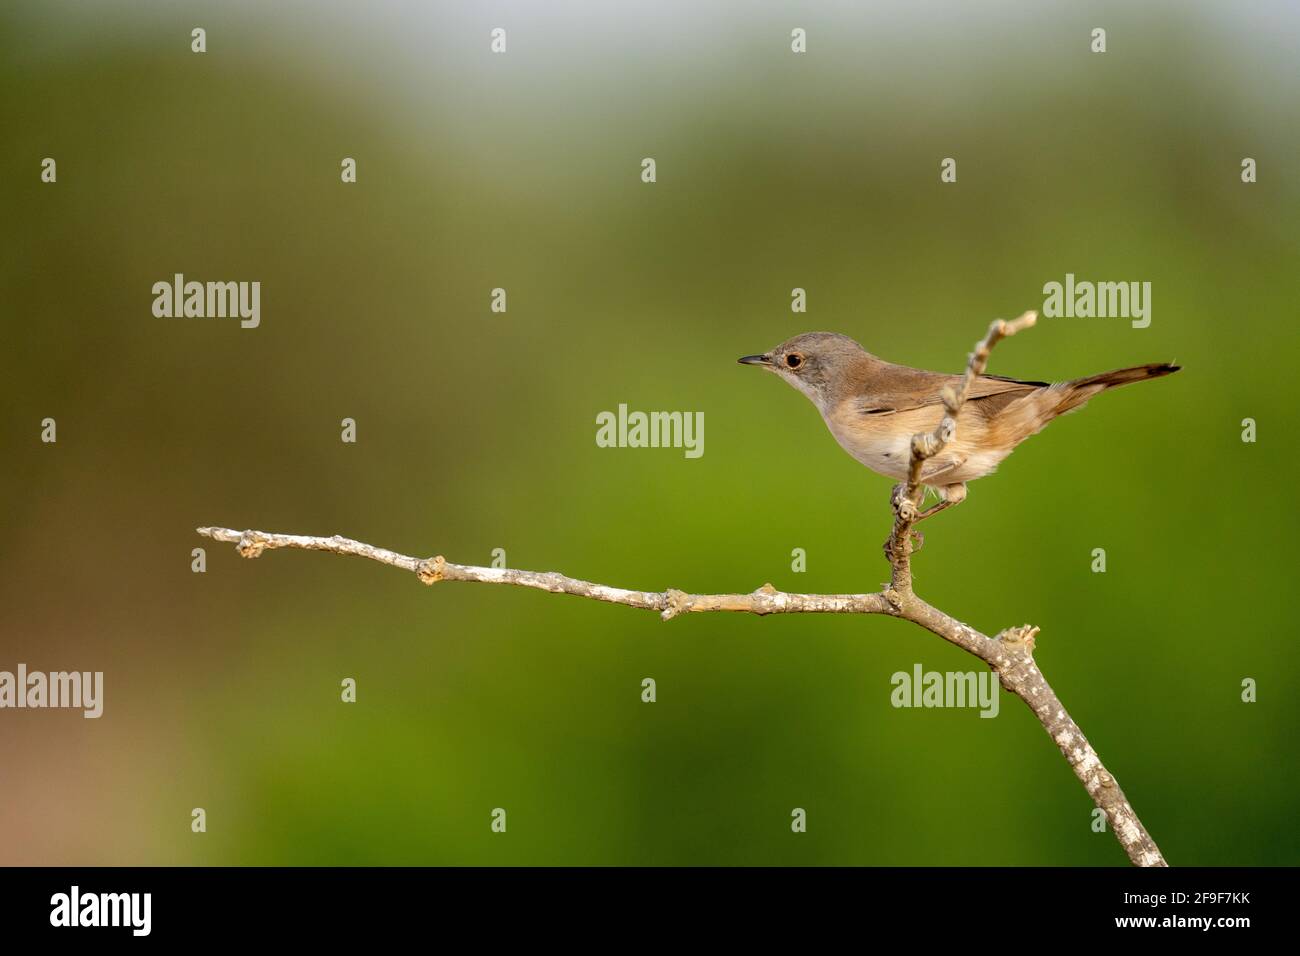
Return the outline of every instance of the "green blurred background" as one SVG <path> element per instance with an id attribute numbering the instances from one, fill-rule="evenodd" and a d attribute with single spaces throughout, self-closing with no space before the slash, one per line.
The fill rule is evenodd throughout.
<path id="1" fill-rule="evenodd" d="M 978 670 L 977 662 L 913 625 L 878 617 L 694 615 L 663 625 L 653 613 L 515 589 L 417 581 L 371 562 L 295 552 L 249 562 L 192 532 L 196 524 L 350 536 L 405 552 L 485 565 L 503 547 L 511 564 L 645 589 L 873 591 L 884 578 L 889 486 L 841 452 L 804 398 L 734 360 L 815 328 L 845 332 L 888 359 L 953 372 L 991 319 L 1042 306 L 1042 284 L 1065 277 L 1152 282 L 1152 325 L 1140 331 L 1122 319 L 1050 319 L 995 351 L 991 372 L 1051 380 L 1172 358 L 1180 376 L 1105 396 L 1032 440 L 932 527 L 915 569 L 922 596 L 989 633 L 1024 621 L 1040 625 L 1039 662 L 1173 864 L 1297 864 L 1295 509 L 1292 497 L 1299 201 L 1295 6 L 1275 3 L 1025 4 L 157 3 L 8 2 L 0 15 L 4 304 L 0 668 L 104 670 L 105 717 L 65 712 L 0 712 L 0 863 L 101 864 L 1123 864 L 1117 842 L 1090 829 L 1092 804 L 1027 708 L 1004 694 L 1000 716 L 889 706 L 895 670 Z M 178 272 L 199 280 L 261 280 L 262 324 L 153 318 L 151 285 Z M 705 412 L 705 456 L 595 446 L 595 414 L 618 407 Z M 358 159 L 359 183 L 339 182 L 342 157 Z M 508 53 L 489 53 L 489 30 L 507 29 Z M 358 680 L 358 703 L 339 703 L 340 679 Z M 808 54 L 789 52 L 791 28 L 808 30 Z M 190 808 L 207 809 L 208 833 L 190 833 Z M 1108 29 L 1108 53 L 1088 51 L 1094 26 Z M 790 313 L 793 287 L 808 289 L 808 314 Z M 939 160 L 952 156 L 959 182 L 940 185 Z M 808 833 L 790 833 L 791 808 L 808 810 Z M 38 181 L 45 156 L 58 160 L 58 184 Z M 1258 680 L 1259 703 L 1240 702 L 1242 678 Z M 58 420 L 58 444 L 39 442 L 44 417 Z M 508 833 L 490 833 L 492 808 L 508 810 Z M 340 442 L 341 418 L 357 419 L 358 443 Z M 496 286 L 509 291 L 506 315 L 488 311 Z M 207 54 L 189 52 L 193 27 L 207 29 Z M 1259 161 L 1259 183 L 1240 182 L 1245 156 Z M 658 160 L 658 183 L 639 181 L 645 156 Z M 196 546 L 208 548 L 207 574 L 189 570 Z M 640 702 L 642 678 L 657 680 L 658 702 Z M 1258 443 L 1241 442 L 1244 417 L 1258 420 Z M 794 547 L 807 549 L 807 573 L 791 572 Z"/>

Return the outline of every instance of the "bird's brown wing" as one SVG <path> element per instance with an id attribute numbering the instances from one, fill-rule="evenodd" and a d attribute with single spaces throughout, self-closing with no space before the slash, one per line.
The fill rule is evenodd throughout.
<path id="1" fill-rule="evenodd" d="M 885 415 L 942 403 L 942 392 L 945 386 L 960 386 L 961 376 L 914 369 L 903 366 L 892 366 L 882 371 L 867 384 L 867 393 L 858 399 L 858 409 L 864 415 Z M 1050 383 L 1018 380 L 998 375 L 982 375 L 972 383 L 967 400 L 989 417 L 1002 410 L 1010 402 L 1039 388 L 1047 387 Z"/>

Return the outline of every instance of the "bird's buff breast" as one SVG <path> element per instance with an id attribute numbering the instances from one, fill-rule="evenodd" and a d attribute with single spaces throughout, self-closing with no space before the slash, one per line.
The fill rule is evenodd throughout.
<path id="1" fill-rule="evenodd" d="M 836 440 L 854 459 L 879 474 L 898 480 L 906 480 L 910 463 L 911 438 L 915 433 L 935 431 L 943 414 L 942 406 L 934 406 L 890 414 L 866 415 L 849 402 L 842 409 L 823 416 Z M 958 483 L 990 474 L 1010 451 L 1010 447 L 995 450 L 986 446 L 975 432 L 984 430 L 981 422 L 959 413 L 956 439 L 947 447 L 945 456 L 961 462 L 954 470 L 944 473 L 938 484 Z"/>

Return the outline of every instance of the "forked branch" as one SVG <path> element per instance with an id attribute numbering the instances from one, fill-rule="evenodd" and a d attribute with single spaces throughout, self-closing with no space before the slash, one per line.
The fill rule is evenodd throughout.
<path id="1" fill-rule="evenodd" d="M 780 592 L 769 583 L 747 594 L 692 594 L 673 589 L 662 591 L 629 590 L 567 577 L 558 573 L 453 564 L 440 555 L 421 559 L 338 536 L 320 537 L 212 527 L 197 528 L 199 535 L 235 544 L 240 555 L 254 559 L 270 549 L 287 548 L 324 551 L 362 557 L 413 573 L 425 584 L 458 581 L 513 585 L 657 611 L 665 622 L 683 613 L 729 611 L 759 614 L 788 613 L 883 614 L 911 621 L 980 658 L 996 672 L 1004 688 L 1022 698 L 1052 738 L 1136 866 L 1165 866 L 1166 862 L 1120 788 L 1040 672 L 1032 656 L 1038 627 L 1014 627 L 991 638 L 930 605 L 913 592 L 911 577 L 911 527 L 915 520 L 922 464 L 954 439 L 957 418 L 973 380 L 984 372 L 992 348 L 1002 339 L 1033 325 L 1037 314 L 1028 312 L 1012 322 L 995 321 L 970 356 L 960 387 L 943 392 L 945 415 L 935 432 L 914 436 L 909 479 L 895 488 L 892 499 L 895 517 L 890 540 L 891 584 L 880 592 L 856 594 L 808 594 Z"/>

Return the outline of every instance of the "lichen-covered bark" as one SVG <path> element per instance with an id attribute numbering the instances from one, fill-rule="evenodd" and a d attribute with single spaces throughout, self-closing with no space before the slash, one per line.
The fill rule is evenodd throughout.
<path id="1" fill-rule="evenodd" d="M 267 551 L 286 548 L 322 551 L 363 557 L 416 574 L 426 584 L 455 581 L 513 585 L 658 611 L 665 621 L 684 613 L 719 611 L 747 612 L 762 615 L 782 613 L 894 613 L 884 594 L 804 594 L 779 591 L 769 583 L 752 592 L 728 594 L 689 594 L 672 588 L 662 592 L 629 590 L 573 578 L 557 573 L 453 564 L 441 556 L 420 559 L 340 536 L 322 537 L 209 527 L 201 527 L 196 532 L 212 539 L 236 544 L 240 556 L 255 558 Z"/>
<path id="2" fill-rule="evenodd" d="M 1104 766 L 1094 749 L 1067 711 L 1037 666 L 1033 655 L 1038 628 L 1027 626 L 1008 629 L 991 638 L 931 606 L 912 593 L 899 601 L 899 616 L 925 628 L 985 661 L 998 676 L 1003 687 L 1024 701 L 1056 744 L 1093 801 L 1105 813 L 1112 831 L 1133 864 L 1146 867 L 1167 865 L 1158 847 L 1141 822 L 1115 778 Z"/>

